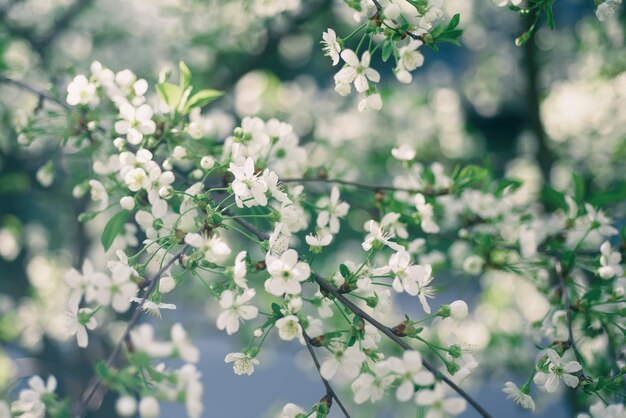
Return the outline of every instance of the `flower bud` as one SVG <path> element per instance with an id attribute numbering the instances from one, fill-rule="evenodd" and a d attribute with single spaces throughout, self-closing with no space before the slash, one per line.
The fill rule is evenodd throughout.
<path id="1" fill-rule="evenodd" d="M 160 407 L 157 399 L 151 396 L 141 399 L 139 406 L 139 410 L 141 418 L 157 418 L 160 412 Z"/>
<path id="2" fill-rule="evenodd" d="M 129 417 L 133 416 L 136 412 L 137 407 L 137 403 L 135 399 L 130 396 L 122 396 L 117 399 L 115 406 L 117 414 L 123 417 Z"/>
<path id="3" fill-rule="evenodd" d="M 135 207 L 135 202 L 133 198 L 129 196 L 125 196 L 120 199 L 120 205 L 123 209 L 127 210 L 131 210 Z"/>
<path id="4" fill-rule="evenodd" d="M 166 200 L 172 197 L 174 193 L 174 189 L 170 186 L 164 186 L 159 190 L 159 194 L 161 198 L 166 199 Z"/>
<path id="5" fill-rule="evenodd" d="M 259 328 L 254 331 L 254 336 L 258 338 L 260 338 L 263 334 L 263 330 Z"/>
<path id="6" fill-rule="evenodd" d="M 203 170 L 209 170 L 214 167 L 215 163 L 215 159 L 213 157 L 209 156 L 205 156 L 201 159 L 200 164 Z"/>
<path id="7" fill-rule="evenodd" d="M 187 156 L 187 152 L 185 148 L 181 146 L 176 146 L 173 151 L 173 159 L 178 161 L 183 159 Z"/>
<path id="8" fill-rule="evenodd" d="M 456 300 L 449 305 L 450 309 L 450 315 L 453 319 L 457 320 L 461 320 L 465 319 L 468 315 L 468 306 L 464 301 L 460 300 Z"/>
<path id="9" fill-rule="evenodd" d="M 118 150 L 121 150 L 125 144 L 126 142 L 123 138 L 119 137 L 118 137 L 114 139 L 113 144 Z"/>
<path id="10" fill-rule="evenodd" d="M 160 293 L 165 294 L 169 293 L 170 292 L 175 288 L 176 284 L 175 280 L 170 276 L 165 276 L 167 277 L 163 277 L 159 280 L 159 284 L 158 289 Z"/>
<path id="11" fill-rule="evenodd" d="M 188 126 L 187 128 L 187 132 L 191 138 L 195 139 L 199 139 L 203 137 L 204 133 L 204 131 L 203 127 L 199 124 L 195 122 L 191 122 Z"/>

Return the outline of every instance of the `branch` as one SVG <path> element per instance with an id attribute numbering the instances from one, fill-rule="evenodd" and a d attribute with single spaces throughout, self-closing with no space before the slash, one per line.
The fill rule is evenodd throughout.
<path id="1" fill-rule="evenodd" d="M 568 331 L 568 342 L 570 346 L 573 350 L 576 358 L 578 362 L 582 365 L 584 364 L 584 360 L 578 349 L 573 336 L 572 319 L 572 310 L 570 305 L 569 300 L 568 290 L 565 284 L 565 278 L 563 274 L 563 268 L 561 262 L 555 262 L 555 269 L 559 282 L 559 286 L 561 293 L 563 304 L 565 305 L 567 325 Z"/>
<path id="2" fill-rule="evenodd" d="M 529 39 L 524 45 L 524 71 L 526 82 L 527 121 L 537 140 L 537 146 L 536 158 L 542 173 L 545 182 L 549 179 L 552 164 L 555 158 L 554 154 L 548 145 L 548 138 L 543 125 L 540 108 L 541 103 L 539 81 L 539 67 L 536 56 L 537 50 L 533 39 Z M 527 19 L 531 24 L 534 16 L 529 14 Z"/>
<path id="3" fill-rule="evenodd" d="M 317 177 L 315 178 L 288 178 L 280 179 L 281 183 L 314 182 L 321 182 L 333 184 L 339 184 L 348 186 L 376 191 L 399 191 L 411 193 L 418 193 L 427 196 L 440 196 L 449 194 L 450 190 L 446 189 L 439 191 L 430 190 L 428 189 L 424 190 L 386 185 L 377 185 L 338 179 L 332 179 L 321 177 Z"/>
<path id="4" fill-rule="evenodd" d="M 393 332 L 393 330 L 381 323 L 358 307 L 337 289 L 318 274 L 312 270 L 315 280 L 320 287 L 332 295 L 355 314 L 372 325 L 405 350 L 415 350 L 409 344 Z M 436 367 L 427 360 L 422 357 L 422 363 L 424 367 L 444 382 L 467 401 L 483 418 L 491 418 L 491 415 L 469 394 L 450 379 L 439 371 Z M 256 227 L 245 220 L 240 218 L 234 218 L 238 223 L 246 228 L 260 240 L 267 240 L 268 234 L 260 230 Z"/>
<path id="5" fill-rule="evenodd" d="M 38 96 L 40 100 L 45 100 L 56 104 L 60 106 L 69 111 L 71 108 L 68 104 L 61 100 L 53 96 L 49 93 L 44 90 L 40 89 L 29 84 L 23 81 L 14 79 L 10 77 L 4 75 L 0 75 L 0 83 L 5 83 L 10 84 L 20 89 L 28 92 Z"/>
<path id="6" fill-rule="evenodd" d="M 307 346 L 307 348 L 312 358 L 316 368 L 325 387 L 327 396 L 328 396 L 334 399 L 346 418 L 351 418 L 348 412 L 335 392 L 329 383 L 321 374 L 321 367 L 313 348 L 310 337 L 302 326 L 302 334 Z"/>
<path id="7" fill-rule="evenodd" d="M 424 42 L 424 38 L 422 35 L 418 35 L 406 30 L 403 31 L 397 28 L 389 28 L 395 30 L 408 36 L 416 40 L 418 40 Z M 379 14 L 384 11 L 383 10 L 382 6 L 378 0 L 372 0 L 377 10 L 377 14 Z M 397 26 L 399 26 L 399 23 L 394 19 L 392 19 L 392 22 Z M 387 26 L 389 25 L 384 25 Z"/>
<path id="8" fill-rule="evenodd" d="M 106 361 L 106 366 L 110 367 L 116 359 L 120 352 L 132 329 L 138 321 L 141 313 L 141 309 L 146 301 L 156 288 L 161 275 L 165 273 L 175 262 L 180 260 L 183 255 L 189 247 L 186 243 L 178 253 L 177 253 L 152 276 L 148 280 L 149 284 L 145 292 L 136 309 L 133 313 L 122 336 L 109 356 Z M 85 415 L 89 403 L 102 384 L 102 379 L 98 376 L 89 387 L 85 390 L 82 401 L 74 415 L 75 418 L 81 418 Z"/>

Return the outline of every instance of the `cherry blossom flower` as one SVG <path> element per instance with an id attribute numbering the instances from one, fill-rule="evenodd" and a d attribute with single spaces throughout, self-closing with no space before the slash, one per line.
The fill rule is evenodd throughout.
<path id="1" fill-rule="evenodd" d="M 223 310 L 217 318 L 217 325 L 218 329 L 226 331 L 229 335 L 236 333 L 239 329 L 240 325 L 240 321 L 254 319 L 258 314 L 258 307 L 246 304 L 254 297 L 256 293 L 253 289 L 247 289 L 243 294 L 237 295 L 232 290 L 227 290 L 222 293 L 219 304 Z"/>
<path id="2" fill-rule="evenodd" d="M 568 386 L 574 388 L 578 386 L 579 380 L 577 377 L 572 374 L 581 370 L 582 366 L 577 361 L 571 361 L 564 363 L 561 357 L 553 349 L 547 349 L 546 354 L 548 358 L 546 364 L 547 368 L 547 372 L 542 371 L 538 371 L 534 377 L 534 381 L 537 386 L 542 388 L 549 393 L 553 393 L 557 391 L 561 380 Z"/>
<path id="3" fill-rule="evenodd" d="M 407 45 L 398 49 L 398 53 L 399 57 L 395 71 L 396 78 L 402 83 L 407 84 L 411 83 L 412 77 L 411 72 L 417 68 L 422 66 L 424 62 L 424 56 L 417 50 L 422 44 L 422 42 L 417 40 L 411 40 Z"/>
<path id="4" fill-rule="evenodd" d="M 55 377 L 51 375 L 45 382 L 40 376 L 33 376 L 28 381 L 28 388 L 21 390 L 16 401 L 11 404 L 11 412 L 25 418 L 44 418 L 46 415 L 46 406 L 44 398 L 55 391 L 57 386 L 57 381 Z"/>
<path id="5" fill-rule="evenodd" d="M 339 219 L 344 218 L 348 213 L 350 207 L 348 203 L 339 200 L 340 198 L 340 194 L 339 190 L 335 185 L 331 190 L 330 198 L 323 198 L 318 202 L 317 206 L 322 209 L 318 214 L 316 225 L 321 228 L 328 227 L 331 233 L 334 234 L 338 233 L 340 229 L 340 224 Z"/>
<path id="6" fill-rule="evenodd" d="M 416 351 L 410 350 L 403 353 L 402 359 L 395 357 L 390 357 L 386 362 L 390 371 L 398 375 L 401 381 L 396 391 L 396 397 L 400 402 L 405 402 L 411 399 L 414 394 L 414 385 L 427 386 L 434 383 L 434 375 L 429 371 L 424 369 L 422 365 L 422 359 L 420 353 Z"/>
<path id="7" fill-rule="evenodd" d="M 294 315 L 289 315 L 284 317 L 283 317 L 276 321 L 276 326 L 278 329 L 279 335 L 282 340 L 289 341 L 299 337 L 302 333 L 300 324 L 298 318 Z"/>
<path id="8" fill-rule="evenodd" d="M 438 418 L 448 416 L 455 416 L 460 414 L 466 410 L 466 402 L 463 398 L 456 396 L 447 397 L 446 394 L 447 391 L 444 382 L 436 383 L 433 389 L 422 389 L 418 391 L 415 397 L 415 404 L 428 407 L 426 418 Z"/>
<path id="9" fill-rule="evenodd" d="M 231 253 L 231 249 L 221 237 L 214 235 L 209 236 L 208 234 L 201 235 L 197 233 L 188 233 L 185 237 L 185 242 L 193 247 L 198 248 L 203 253 L 206 260 L 210 262 L 219 263 L 223 262 Z"/>
<path id="10" fill-rule="evenodd" d="M 230 163 L 229 170 L 235 177 L 231 185 L 236 199 L 237 206 L 241 208 L 245 205 L 247 207 L 258 205 L 263 206 L 267 205 L 267 198 L 265 194 L 268 190 L 268 187 L 264 180 L 255 173 L 255 161 L 249 157 L 240 165 L 234 163 Z"/>
<path id="11" fill-rule="evenodd" d="M 308 264 L 298 260 L 298 253 L 292 249 L 287 249 L 280 257 L 274 256 L 268 253 L 266 259 L 267 270 L 271 277 L 265 281 L 265 289 L 270 293 L 277 296 L 288 294 L 295 295 L 301 293 L 301 282 L 307 280 L 310 275 L 310 268 Z"/>
<path id="12" fill-rule="evenodd" d="M 382 398 L 386 390 L 393 382 L 395 378 L 387 373 L 386 363 L 376 363 L 373 368 L 373 373 L 363 373 L 352 383 L 351 388 L 354 393 L 354 400 L 356 404 L 361 404 L 368 400 L 372 402 L 376 402 Z"/>
<path id="13" fill-rule="evenodd" d="M 423 308 L 426 313 L 432 312 L 426 298 L 434 298 L 434 291 L 430 284 L 433 280 L 432 273 L 432 267 L 429 265 L 416 265 L 412 264 L 411 257 L 405 250 L 401 250 L 391 256 L 389 262 L 389 266 L 395 277 L 392 284 L 395 291 L 399 293 L 403 291 L 412 296 L 418 296 Z"/>
<path id="14" fill-rule="evenodd" d="M 97 88 L 95 84 L 90 82 L 84 75 L 77 75 L 67 86 L 67 93 L 66 101 L 70 106 L 85 105 L 96 106 L 99 102 L 99 98 L 97 94 Z"/>
<path id="15" fill-rule="evenodd" d="M 362 248 L 366 251 L 370 251 L 375 245 L 384 245 L 388 246 L 396 251 L 400 251 L 404 250 L 404 247 L 390 240 L 396 235 L 383 229 L 383 227 L 378 222 L 371 220 L 365 223 L 364 229 L 369 232 L 362 244 Z"/>
<path id="16" fill-rule="evenodd" d="M 322 38 L 323 49 L 324 55 L 329 56 L 332 60 L 333 66 L 338 64 L 340 59 L 341 46 L 337 40 L 336 34 L 334 30 L 329 28 L 327 31 L 323 33 Z"/>
<path id="17" fill-rule="evenodd" d="M 149 105 L 145 104 L 142 105 L 137 108 L 128 103 L 124 103 L 119 107 L 120 112 L 119 116 L 123 119 L 115 122 L 115 131 L 121 134 L 125 134 L 129 143 L 133 145 L 139 145 L 143 139 L 144 135 L 152 135 L 156 130 L 156 123 L 152 120 L 153 110 Z"/>
<path id="18" fill-rule="evenodd" d="M 87 329 L 92 330 L 96 328 L 97 322 L 93 315 L 95 313 L 93 309 L 87 308 L 78 309 L 78 304 L 70 306 L 70 309 L 67 313 L 67 330 L 70 335 L 76 335 L 78 347 L 84 348 L 88 346 L 88 336 Z"/>
<path id="19" fill-rule="evenodd" d="M 229 353 L 225 358 L 225 363 L 233 363 L 233 369 L 236 375 L 241 375 L 245 374 L 250 376 L 254 371 L 254 366 L 259 364 L 259 361 L 255 358 L 250 356 L 250 355 L 238 352 L 239 353 Z"/>
<path id="20" fill-rule="evenodd" d="M 531 396 L 527 393 L 522 390 L 524 389 L 519 389 L 516 384 L 510 381 L 507 381 L 502 391 L 507 394 L 507 398 L 518 404 L 524 408 L 533 411 L 535 410 L 535 403 Z"/>
<path id="21" fill-rule="evenodd" d="M 101 305 L 110 306 L 116 311 L 122 313 L 127 311 L 131 304 L 130 299 L 136 295 L 138 288 L 136 283 L 132 281 L 133 269 L 126 265 L 121 263 L 117 263 L 112 270 L 111 277 L 107 276 L 107 280 L 103 280 L 96 284 L 96 299 Z"/>
<path id="22" fill-rule="evenodd" d="M 346 347 L 340 344 L 333 344 L 331 347 L 332 351 L 332 355 L 321 364 L 320 373 L 324 379 L 329 380 L 333 378 L 338 371 L 349 378 L 355 378 L 359 373 L 362 364 L 366 358 L 365 354 L 356 346 Z"/>
<path id="23" fill-rule="evenodd" d="M 598 401 L 589 408 L 589 414 L 583 413 L 577 415 L 577 418 L 626 418 L 626 410 L 624 404 L 613 404 L 605 405 L 602 401 Z"/>
<path id="24" fill-rule="evenodd" d="M 177 323 L 172 326 L 170 333 L 171 337 L 173 350 L 175 354 L 187 362 L 192 363 L 196 363 L 199 361 L 200 353 L 197 347 L 193 345 L 181 323 Z"/>
<path id="25" fill-rule="evenodd" d="M 345 61 L 346 65 L 335 75 L 335 80 L 337 84 L 347 84 L 354 83 L 356 90 L 360 93 L 367 91 L 369 87 L 369 80 L 376 83 L 380 81 L 380 76 L 377 71 L 369 67 L 371 58 L 369 51 L 364 52 L 360 61 L 355 52 L 349 49 L 346 49 L 341 52 L 341 58 Z"/>
<path id="26" fill-rule="evenodd" d="M 278 418 L 295 418 L 299 416 L 301 414 L 305 415 L 306 411 L 302 408 L 292 403 L 287 403 L 283 408 L 278 416 Z"/>

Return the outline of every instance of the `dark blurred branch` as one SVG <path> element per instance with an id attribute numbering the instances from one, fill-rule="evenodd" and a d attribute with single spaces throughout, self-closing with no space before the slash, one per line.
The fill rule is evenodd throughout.
<path id="1" fill-rule="evenodd" d="M 52 102 L 66 109 L 67 110 L 71 110 L 71 108 L 68 104 L 61 100 L 53 96 L 49 93 L 44 90 L 40 89 L 29 84 L 23 81 L 14 79 L 4 75 L 0 75 L 0 83 L 10 84 L 20 89 L 31 93 L 36 95 L 41 100 Z"/>
<path id="2" fill-rule="evenodd" d="M 570 304 L 568 290 L 565 282 L 565 278 L 561 262 L 555 262 L 555 270 L 559 283 L 559 287 L 566 315 L 568 334 L 568 343 L 574 352 L 576 359 L 581 365 L 581 366 L 585 364 L 584 360 L 578 348 L 574 339 L 572 325 L 572 308 Z"/>
<path id="3" fill-rule="evenodd" d="M 270 25 L 267 26 L 268 32 L 266 47 L 272 45 L 277 45 L 285 37 L 297 32 L 298 28 L 312 19 L 319 13 L 333 4 L 333 0 L 311 0 L 303 3 L 306 7 L 304 11 L 290 19 L 286 25 L 277 30 Z M 238 59 L 235 66 L 227 73 L 222 83 L 224 89 L 235 84 L 242 76 L 251 71 L 262 67 L 268 63 L 267 54 L 261 53 L 247 60 Z"/>
<path id="4" fill-rule="evenodd" d="M 149 284 L 131 317 L 119 341 L 107 359 L 105 364 L 108 368 L 112 366 L 129 336 L 131 331 L 137 323 L 141 314 L 141 310 L 147 300 L 157 287 L 160 277 L 174 264 L 180 260 L 189 247 L 187 244 L 167 262 L 152 276 L 148 280 Z M 88 387 L 85 391 L 83 397 L 81 404 L 77 408 L 74 414 L 74 418 L 81 418 L 86 414 L 89 403 L 98 390 L 102 385 L 102 379 L 98 376 Z"/>
<path id="5" fill-rule="evenodd" d="M 10 4 L 0 11 L 0 19 L 10 34 L 24 39 L 31 44 L 31 46 L 45 61 L 49 52 L 49 46 L 70 26 L 71 22 L 77 18 L 84 9 L 93 3 L 93 0 L 77 0 L 68 7 L 57 17 L 49 28 L 40 36 L 35 35 L 36 32 L 34 27 L 27 28 L 16 25 L 8 20 L 7 15 L 12 7 L 21 0 L 13 0 Z"/>
<path id="6" fill-rule="evenodd" d="M 375 191 L 399 191 L 411 193 L 419 193 L 428 196 L 439 196 L 449 194 L 450 190 L 435 191 L 426 189 L 422 190 L 418 189 L 392 186 L 386 185 L 379 185 L 350 181 L 339 179 L 332 179 L 321 177 L 316 177 L 314 178 L 284 178 L 280 180 L 283 183 L 294 183 L 317 182 L 334 184 L 338 184 Z"/>
<path id="7" fill-rule="evenodd" d="M 537 51 L 534 39 L 530 39 L 523 45 L 524 57 L 524 71 L 526 83 L 527 119 L 531 129 L 537 141 L 537 152 L 536 157 L 545 181 L 549 182 L 550 171 L 555 158 L 554 154 L 548 145 L 548 138 L 541 119 L 541 102 L 539 80 L 539 64 L 537 60 Z M 527 17 L 527 24 L 531 25 L 535 17 L 532 13 Z"/>
<path id="8" fill-rule="evenodd" d="M 334 399 L 346 418 L 351 418 L 348 412 L 342 403 L 338 396 L 329 383 L 321 374 L 321 367 L 313 348 L 310 337 L 302 327 L 302 334 L 307 346 L 307 348 L 311 356 L 316 368 L 325 387 L 327 397 Z"/>

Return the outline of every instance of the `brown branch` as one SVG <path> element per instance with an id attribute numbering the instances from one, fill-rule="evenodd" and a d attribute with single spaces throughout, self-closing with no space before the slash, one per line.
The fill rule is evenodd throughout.
<path id="1" fill-rule="evenodd" d="M 47 101 L 54 103 L 60 106 L 69 111 L 71 108 L 68 104 L 61 100 L 53 96 L 49 93 L 44 90 L 38 88 L 31 85 L 26 82 L 9 77 L 4 75 L 0 75 L 0 83 L 4 83 L 12 85 L 20 89 L 36 95 L 40 100 Z"/>
<path id="2" fill-rule="evenodd" d="M 421 190 L 412 188 L 398 187 L 387 185 L 377 185 L 339 179 L 333 179 L 321 177 L 316 177 L 314 178 L 284 178 L 279 180 L 283 183 L 314 182 L 321 182 L 334 184 L 338 184 L 375 191 L 400 191 L 410 193 L 418 193 L 427 196 L 440 196 L 450 194 L 450 190 L 446 189 L 439 191 L 428 189 Z"/>
<path id="3" fill-rule="evenodd" d="M 581 365 L 581 366 L 585 364 L 582 356 L 579 351 L 573 336 L 572 319 L 572 308 L 569 302 L 569 297 L 568 290 L 565 283 L 565 278 L 563 272 L 563 267 L 561 263 L 557 261 L 555 264 L 555 269 L 559 282 L 559 288 L 561 293 L 562 301 L 565 307 L 568 332 L 568 342 L 574 353 L 577 360 Z"/>
<path id="4" fill-rule="evenodd" d="M 349 414 L 336 393 L 333 389 L 328 381 L 322 376 L 321 371 L 321 367 L 313 348 L 310 337 L 302 326 L 302 334 L 307 346 L 309 352 L 326 390 L 326 395 L 334 399 L 346 418 L 350 418 Z"/>
<path id="5" fill-rule="evenodd" d="M 332 295 L 355 314 L 372 325 L 405 350 L 415 350 L 409 344 L 393 332 L 393 330 L 381 323 L 358 307 L 336 288 L 315 272 L 311 271 L 315 280 L 321 288 Z M 436 367 L 427 360 L 422 357 L 422 365 L 440 379 L 461 396 L 484 418 L 491 418 L 491 415 L 469 394 L 450 379 L 439 371 Z M 260 230 L 255 226 L 243 219 L 239 218 L 235 218 L 236 221 L 247 229 L 260 240 L 267 240 L 268 234 Z"/>
<path id="6" fill-rule="evenodd" d="M 180 260 L 189 247 L 187 244 L 167 262 L 153 275 L 149 279 L 149 285 L 146 290 L 136 309 L 133 313 L 119 341 L 107 359 L 105 364 L 108 367 L 112 366 L 129 336 L 131 331 L 138 321 L 141 313 L 141 309 L 146 301 L 156 288 L 160 277 L 163 274 L 176 262 Z M 86 414 L 89 403 L 102 384 L 102 379 L 98 376 L 89 387 L 85 390 L 81 404 L 78 407 L 74 415 L 75 418 L 81 418 Z"/>

